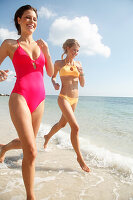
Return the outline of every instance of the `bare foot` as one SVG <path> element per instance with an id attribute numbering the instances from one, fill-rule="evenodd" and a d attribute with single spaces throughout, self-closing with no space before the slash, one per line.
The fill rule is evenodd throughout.
<path id="1" fill-rule="evenodd" d="M 5 152 L 3 152 L 3 146 L 6 146 L 4 144 L 0 144 L 0 163 L 4 162 L 5 156 Z"/>
<path id="2" fill-rule="evenodd" d="M 84 170 L 86 172 L 90 172 L 90 169 L 88 167 L 82 159 L 78 159 L 77 157 L 77 160 L 83 171 Z"/>
<path id="3" fill-rule="evenodd" d="M 49 140 L 47 135 L 44 135 L 45 142 L 44 143 L 44 149 L 48 148 L 47 147 L 48 142 Z"/>

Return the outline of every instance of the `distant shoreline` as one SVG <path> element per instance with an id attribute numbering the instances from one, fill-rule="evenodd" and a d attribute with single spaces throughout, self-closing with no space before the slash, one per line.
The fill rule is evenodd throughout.
<path id="1" fill-rule="evenodd" d="M 9 94 L 0 94 L 0 96 L 9 96 Z"/>
<path id="2" fill-rule="evenodd" d="M 91 95 L 89 96 L 81 95 L 78 97 L 88 97 L 93 98 L 97 97 L 102 98 L 133 98 L 133 96 L 97 96 L 93 95 L 95 96 Z M 47 94 L 47 96 L 53 96 L 58 97 L 58 95 L 54 94 Z M 0 94 L 0 96 L 10 96 L 10 94 Z"/>

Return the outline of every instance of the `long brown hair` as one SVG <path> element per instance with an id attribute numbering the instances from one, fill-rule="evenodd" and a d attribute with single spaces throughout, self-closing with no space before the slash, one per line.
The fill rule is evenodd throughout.
<path id="1" fill-rule="evenodd" d="M 21 18 L 25 11 L 28 10 L 33 10 L 36 14 L 38 18 L 37 9 L 32 7 L 33 6 L 27 5 L 23 5 L 25 6 L 20 7 L 16 12 L 14 16 L 14 20 L 15 26 L 18 32 L 18 35 L 21 35 L 21 28 L 19 24 L 18 23 L 18 17 Z"/>

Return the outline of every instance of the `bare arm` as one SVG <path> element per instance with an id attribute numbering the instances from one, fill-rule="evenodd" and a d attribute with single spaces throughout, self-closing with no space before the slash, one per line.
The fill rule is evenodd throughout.
<path id="1" fill-rule="evenodd" d="M 85 80 L 83 72 L 82 74 L 81 72 L 79 78 L 80 86 L 83 87 L 84 87 L 85 83 Z"/>
<path id="2" fill-rule="evenodd" d="M 46 69 L 48 76 L 52 77 L 50 76 L 52 76 L 54 72 L 54 68 L 53 65 L 49 51 L 48 45 L 47 44 L 44 40 L 40 39 L 41 40 L 37 40 L 37 42 L 41 49 L 46 59 L 46 63 L 45 66 L 46 64 Z"/>
<path id="3" fill-rule="evenodd" d="M 79 77 L 80 86 L 83 87 L 84 87 L 85 83 L 85 80 L 82 66 L 80 62 L 75 63 L 77 64 L 77 68 L 80 74 Z"/>
<path id="4" fill-rule="evenodd" d="M 7 40 L 5 40 L 0 47 L 0 66 L 1 64 L 8 55 L 9 57 L 9 54 L 8 49 L 9 49 Z M 1 82 L 7 79 L 8 74 L 6 74 L 10 71 L 8 70 L 0 70 L 0 82 Z"/>
<path id="5" fill-rule="evenodd" d="M 55 90 L 59 90 L 60 85 L 57 83 L 56 82 L 56 77 L 59 70 L 59 68 L 58 61 L 56 61 L 54 65 L 54 73 L 51 79 L 53 85 L 55 89 Z"/>
<path id="6" fill-rule="evenodd" d="M 0 49 L 0 65 L 2 63 L 7 56 L 9 56 L 9 54 L 8 50 L 9 46 L 7 40 L 6 40 L 1 44 Z"/>

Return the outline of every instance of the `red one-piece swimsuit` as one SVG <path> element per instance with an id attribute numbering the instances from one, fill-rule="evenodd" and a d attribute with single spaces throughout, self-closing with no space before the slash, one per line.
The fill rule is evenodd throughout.
<path id="1" fill-rule="evenodd" d="M 13 59 L 12 61 L 16 72 L 16 81 L 13 91 L 12 89 L 12 93 L 16 93 L 22 95 L 25 99 L 29 108 L 31 113 L 32 113 L 45 98 L 45 90 L 43 76 L 43 68 L 45 64 L 45 60 L 46 62 L 44 55 L 40 48 L 40 55 L 36 60 L 32 60 L 29 55 L 28 55 L 20 45 L 18 41 L 18 47 L 14 54 Z"/>

